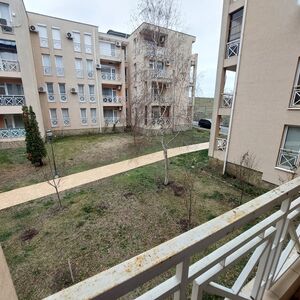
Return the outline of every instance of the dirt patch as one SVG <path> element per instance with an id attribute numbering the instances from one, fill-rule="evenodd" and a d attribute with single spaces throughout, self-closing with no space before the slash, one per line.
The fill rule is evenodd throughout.
<path id="1" fill-rule="evenodd" d="M 181 232 L 185 232 L 194 227 L 196 225 L 192 223 L 192 225 L 191 223 L 189 227 L 189 223 L 187 219 L 180 219 L 178 223 L 177 223 L 180 227 L 181 228 Z"/>
<path id="2" fill-rule="evenodd" d="M 175 183 L 176 182 L 173 182 L 169 184 L 170 187 L 173 191 L 175 196 L 180 197 L 182 197 L 185 193 L 185 189 L 183 185 Z"/>
<path id="3" fill-rule="evenodd" d="M 34 236 L 35 236 L 40 232 L 37 229 L 33 228 L 29 229 L 28 229 L 21 233 L 23 234 L 20 235 L 20 239 L 23 241 L 31 240 Z"/>

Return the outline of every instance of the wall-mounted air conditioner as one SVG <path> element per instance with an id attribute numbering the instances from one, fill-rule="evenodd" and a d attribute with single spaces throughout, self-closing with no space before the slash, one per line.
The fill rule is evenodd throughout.
<path id="1" fill-rule="evenodd" d="M 39 31 L 37 30 L 35 25 L 30 25 L 29 27 L 29 31 L 33 33 L 37 33 Z"/>
<path id="2" fill-rule="evenodd" d="M 66 37 L 68 38 L 66 39 L 73 40 L 73 36 L 71 32 L 67 32 Z"/>

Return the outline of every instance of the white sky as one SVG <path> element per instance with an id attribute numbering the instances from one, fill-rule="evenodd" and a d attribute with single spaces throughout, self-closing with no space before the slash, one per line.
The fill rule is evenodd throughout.
<path id="1" fill-rule="evenodd" d="M 193 51 L 198 54 L 198 80 L 199 86 L 197 89 L 197 95 L 208 97 L 213 97 L 214 93 L 217 63 L 219 43 L 222 4 L 222 0 L 182 0 L 181 4 L 182 10 L 182 21 L 185 32 L 196 36 L 197 39 L 194 45 Z M 128 33 L 132 32 L 133 26 L 131 19 L 131 14 L 135 11 L 137 1 L 133 0 L 88 0 L 84 1 L 80 0 L 24 0 L 25 5 L 27 10 L 30 11 L 49 15 L 78 21 L 91 24 L 98 25 L 99 31 L 104 32 L 110 29 Z"/>

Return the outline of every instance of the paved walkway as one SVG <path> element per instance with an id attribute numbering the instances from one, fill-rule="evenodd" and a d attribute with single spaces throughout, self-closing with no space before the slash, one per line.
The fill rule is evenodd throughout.
<path id="1" fill-rule="evenodd" d="M 80 186 L 105 178 L 131 170 L 136 168 L 154 163 L 163 160 L 163 151 L 156 152 L 131 159 L 108 165 L 73 174 L 60 178 L 59 187 L 59 191 L 65 191 Z M 46 182 L 36 184 L 16 189 L 11 191 L 0 193 L 0 210 L 36 199 L 55 194 L 55 189 Z M 208 149 L 209 143 L 205 143 L 197 144 L 174 148 L 168 150 L 168 156 L 173 157 L 182 154 Z"/>

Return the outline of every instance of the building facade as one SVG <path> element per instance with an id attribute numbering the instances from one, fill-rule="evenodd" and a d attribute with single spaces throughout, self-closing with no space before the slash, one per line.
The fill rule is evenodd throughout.
<path id="1" fill-rule="evenodd" d="M 0 33 L 0 142 L 20 140 L 24 139 L 24 128 L 22 118 L 22 105 L 32 105 L 38 120 L 40 131 L 44 134 L 46 130 L 50 129 L 57 134 L 78 134 L 88 132 L 96 133 L 131 125 L 132 101 L 135 88 L 132 73 L 136 67 L 132 52 L 134 39 L 129 35 L 110 30 L 106 33 L 98 32 L 97 26 L 53 17 L 25 11 L 24 3 L 20 0 L 2 0 L 0 4 L 0 24 L 2 29 Z M 189 85 L 195 84 L 196 76 L 191 81 L 187 80 L 183 98 L 185 102 L 183 106 L 186 111 L 191 110 L 195 91 L 189 91 Z M 187 69 L 191 60 L 196 67 L 196 56 L 192 54 L 192 44 L 196 39 L 193 37 L 187 40 L 188 45 L 185 49 L 189 58 Z M 148 72 L 149 66 L 139 66 L 138 72 Z M 144 115 L 144 111 L 136 111 L 140 115 Z"/>
<path id="2" fill-rule="evenodd" d="M 300 66 L 299 62 L 300 52 L 300 36 L 298 31 L 300 24 L 300 7 L 296 0 L 275 1 L 243 0 L 225 0 L 224 4 L 215 97 L 213 124 L 210 142 L 209 156 L 221 162 L 224 172 L 234 172 L 235 167 L 242 164 L 247 168 L 255 171 L 256 178 L 263 182 L 278 184 L 291 179 L 299 173 L 300 131 L 300 94 L 299 90 L 300 80 Z M 230 117 L 229 132 L 227 136 L 222 136 L 219 129 L 223 119 Z M 243 164 L 243 156 L 247 153 L 251 158 L 251 164 Z"/>

